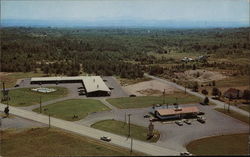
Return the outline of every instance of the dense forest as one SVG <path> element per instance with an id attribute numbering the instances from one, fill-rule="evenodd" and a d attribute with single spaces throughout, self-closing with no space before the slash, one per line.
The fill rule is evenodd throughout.
<path id="1" fill-rule="evenodd" d="M 83 73 L 102 75 L 115 75 L 127 78 L 135 78 L 142 77 L 144 72 L 148 72 L 156 75 L 164 73 L 170 73 L 177 70 L 185 70 L 194 68 L 194 65 L 184 63 L 179 60 L 163 56 L 160 58 L 151 54 L 185 53 L 194 53 L 202 55 L 211 55 L 215 58 L 233 57 L 250 58 L 250 28 L 219 29 L 184 29 L 128 28 L 75 28 L 40 28 L 18 27 L 10 27 L 8 28 L 1 28 L 1 71 L 6 72 L 26 72 L 42 70 L 45 74 L 68 75 L 79 75 Z M 226 69 L 229 68 L 239 70 L 243 73 L 248 73 L 250 68 L 249 64 L 242 64 L 234 62 L 206 62 L 196 63 L 195 68 L 204 67 L 218 67 Z M 167 64 L 172 65 L 167 67 L 159 66 L 162 64 Z"/>

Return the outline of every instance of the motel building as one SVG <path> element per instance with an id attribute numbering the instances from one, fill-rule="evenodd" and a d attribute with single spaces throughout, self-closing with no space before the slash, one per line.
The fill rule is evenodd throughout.
<path id="1" fill-rule="evenodd" d="M 175 108 L 162 108 L 158 109 L 160 108 L 154 110 L 154 112 L 155 116 L 161 120 L 168 120 L 175 119 L 190 118 L 197 117 L 197 114 L 200 112 L 198 108 L 194 106 L 192 107 Z"/>
<path id="2" fill-rule="evenodd" d="M 31 78 L 31 84 L 50 84 L 69 83 L 82 83 L 83 89 L 85 92 L 86 96 L 90 97 L 105 96 L 109 96 L 111 95 L 111 91 L 107 86 L 103 80 L 100 76 L 73 76 L 69 77 L 35 77 Z"/>

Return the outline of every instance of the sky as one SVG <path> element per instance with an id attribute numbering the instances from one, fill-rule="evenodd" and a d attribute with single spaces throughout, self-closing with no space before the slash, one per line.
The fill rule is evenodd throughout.
<path id="1" fill-rule="evenodd" d="M 236 25 L 249 26 L 249 13 L 250 0 L 80 0 L 13 0 L 1 0 L 1 23 L 6 24 L 8 20 L 16 20 L 16 23 L 24 23 L 31 20 L 38 21 L 46 20 L 54 22 L 48 24 L 60 23 L 60 21 L 70 21 L 85 22 L 87 21 L 92 23 L 103 24 L 112 21 L 119 21 L 120 24 L 130 24 L 126 21 L 136 21 L 138 24 L 145 25 L 154 21 L 154 25 L 158 20 L 162 24 L 167 21 L 181 21 L 185 26 L 185 22 L 190 24 L 192 22 L 199 24 L 199 22 L 214 23 L 226 23 L 231 25 L 236 24 Z"/>

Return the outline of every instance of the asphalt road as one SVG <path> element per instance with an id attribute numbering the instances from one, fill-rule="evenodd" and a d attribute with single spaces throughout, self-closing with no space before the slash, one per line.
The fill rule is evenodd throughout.
<path id="1" fill-rule="evenodd" d="M 128 139 L 125 137 L 102 131 L 92 128 L 71 122 L 51 117 L 50 119 L 51 121 L 51 126 L 56 127 L 79 134 L 80 135 L 91 137 L 91 138 L 99 140 L 100 136 L 108 136 L 112 138 L 112 141 L 109 143 L 116 145 L 130 149 L 131 145 L 130 139 L 126 140 Z M 173 150 L 172 150 L 158 146 L 148 143 L 136 140 L 133 140 L 133 150 L 134 150 L 145 153 L 151 155 L 158 156 L 162 156 L 179 155 L 180 152 Z M 38 122 L 48 124 L 49 120 L 48 116 L 43 115 L 29 111 L 14 107 L 10 106 L 9 108 L 10 110 L 10 114 L 16 115 L 22 117 L 29 119 L 31 119 Z M 3 104 L 0 104 L 0 111 L 4 111 L 4 108 L 7 106 Z"/>
<path id="2" fill-rule="evenodd" d="M 183 91 L 185 91 L 185 88 L 184 87 L 177 84 L 164 79 L 162 79 L 158 77 L 153 76 L 145 73 L 144 76 L 152 79 L 157 80 L 161 82 L 172 86 Z M 220 101 L 209 98 L 209 101 L 212 102 L 218 106 L 218 107 L 223 108 L 224 108 L 224 105 L 227 109 L 228 108 L 228 104 L 225 103 Z M 245 111 L 241 109 L 231 105 L 230 108 L 232 110 L 241 114 L 249 117 L 249 112 Z M 191 91 L 190 89 L 186 89 L 186 92 L 190 94 L 198 97 L 204 99 L 205 97 L 205 96 L 199 93 Z"/>

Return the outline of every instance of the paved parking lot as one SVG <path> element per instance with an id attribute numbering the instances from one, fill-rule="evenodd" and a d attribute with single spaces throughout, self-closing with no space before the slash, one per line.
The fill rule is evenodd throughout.
<path id="1" fill-rule="evenodd" d="M 104 76 L 103 79 L 105 83 L 108 87 L 113 87 L 113 89 L 111 91 L 111 96 L 107 96 L 110 97 L 114 98 L 119 97 L 127 97 L 129 96 L 120 85 L 116 80 L 114 77 L 110 76 Z M 70 97 L 79 98 L 86 98 L 86 96 L 84 95 L 79 95 L 79 87 L 83 87 L 82 83 L 61 83 L 57 84 L 53 83 L 48 83 L 50 84 L 42 84 L 42 86 L 42 87 L 49 86 L 53 86 L 64 87 L 69 89 L 69 95 Z M 37 87 L 40 87 L 41 85 L 35 84 L 30 84 L 30 78 L 26 78 L 28 79 L 24 79 L 20 82 L 19 87 L 15 87 L 18 88 Z M 11 88 L 14 89 L 16 88 Z M 91 97 L 94 98 L 96 97 Z M 98 98 L 100 98 L 99 96 Z"/>
<path id="2" fill-rule="evenodd" d="M 179 105 L 182 106 L 197 106 L 201 111 L 205 113 L 206 120 L 205 124 L 200 123 L 195 119 L 191 120 L 193 124 L 189 125 L 183 122 L 183 126 L 179 126 L 172 121 L 167 123 L 159 122 L 154 122 L 155 129 L 159 130 L 161 134 L 159 141 L 155 144 L 161 146 L 165 146 L 164 147 L 181 151 L 185 151 L 185 145 L 190 142 L 196 139 L 202 138 L 207 136 L 211 136 L 227 134 L 233 133 L 248 132 L 249 130 L 249 126 L 241 121 L 235 119 L 216 111 L 210 106 L 204 106 L 197 104 L 191 104 L 189 105 Z M 109 119 L 114 119 L 122 121 L 125 121 L 125 113 L 128 114 L 128 113 L 132 114 L 131 119 L 131 123 L 138 125 L 148 127 L 149 123 L 149 118 L 142 117 L 149 112 L 151 108 L 149 106 L 148 108 L 132 109 L 121 109 L 114 112 L 109 112 L 97 113 L 98 115 L 93 114 L 78 122 L 79 123 L 90 126 L 92 124 L 100 120 Z"/>

